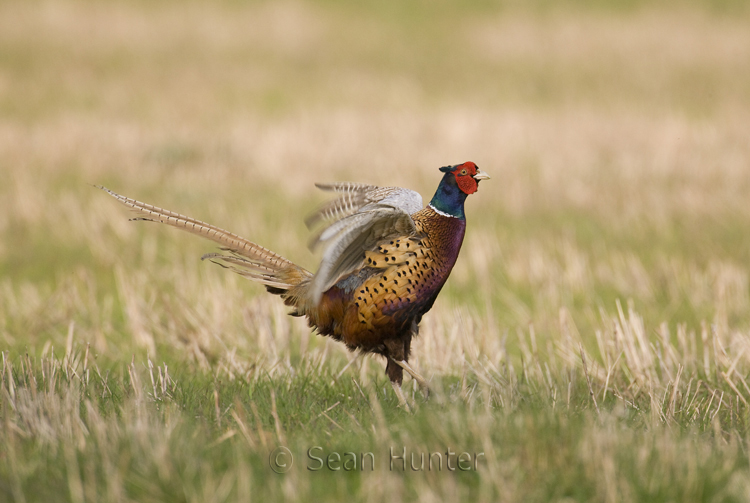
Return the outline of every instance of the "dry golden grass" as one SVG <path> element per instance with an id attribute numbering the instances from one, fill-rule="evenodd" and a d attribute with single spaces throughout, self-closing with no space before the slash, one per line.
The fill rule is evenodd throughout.
<path id="1" fill-rule="evenodd" d="M 570 4 L 549 11 L 518 6 L 420 7 L 297 2 L 93 2 L 66 1 L 8 1 L 0 4 L 0 349 L 3 353 L 0 419 L 0 500 L 212 501 L 317 497 L 336 500 L 379 501 L 501 500 L 690 501 L 746 499 L 750 345 L 750 141 L 750 34 L 747 13 L 718 14 L 699 4 L 662 9 L 639 5 L 621 12 Z M 468 203 L 469 229 L 460 260 L 435 307 L 424 320 L 413 358 L 436 390 L 429 403 L 421 403 L 415 416 L 404 417 L 383 390 L 382 361 L 351 356 L 341 346 L 314 335 L 261 289 L 197 259 L 213 245 L 160 227 L 129 222 L 125 211 L 87 183 L 104 184 L 122 193 L 220 225 L 314 269 L 302 220 L 320 199 L 314 181 L 350 180 L 410 187 L 430 197 L 441 165 L 472 159 L 493 177 Z M 302 457 L 308 446 L 364 451 L 405 444 L 418 453 L 451 446 L 487 452 L 487 462 L 473 479 L 426 473 L 412 478 L 385 470 L 358 478 L 309 473 L 302 465 L 282 478 L 269 478 L 268 452 L 283 443 Z"/>

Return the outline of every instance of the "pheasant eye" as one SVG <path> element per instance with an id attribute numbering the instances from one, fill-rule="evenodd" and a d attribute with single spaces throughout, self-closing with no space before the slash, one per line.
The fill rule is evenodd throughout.
<path id="1" fill-rule="evenodd" d="M 467 174 L 467 170 L 465 169 L 463 169 L 460 173 L 460 175 L 465 175 Z"/>

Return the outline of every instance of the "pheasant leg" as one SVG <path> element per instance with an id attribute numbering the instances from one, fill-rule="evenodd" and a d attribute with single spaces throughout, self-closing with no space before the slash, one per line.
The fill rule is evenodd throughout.
<path id="1" fill-rule="evenodd" d="M 411 375 L 413 379 L 417 382 L 426 398 L 429 397 L 429 387 L 425 379 L 415 370 L 411 366 L 407 361 L 403 360 L 397 360 L 392 358 L 393 361 Z"/>
<path id="2" fill-rule="evenodd" d="M 397 362 L 405 358 L 404 345 L 402 340 L 389 339 L 383 342 L 387 349 L 386 358 L 387 358 L 386 373 L 391 383 L 400 405 L 406 410 L 410 412 L 410 408 L 407 402 L 401 386 L 403 381 L 403 374 L 404 370 L 402 366 L 398 365 Z"/>

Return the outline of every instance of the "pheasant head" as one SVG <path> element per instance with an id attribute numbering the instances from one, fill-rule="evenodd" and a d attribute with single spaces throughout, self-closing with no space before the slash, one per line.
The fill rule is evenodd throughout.
<path id="1" fill-rule="evenodd" d="M 469 161 L 464 163 L 440 168 L 440 171 L 445 173 L 430 204 L 437 212 L 456 218 L 465 219 L 464 210 L 464 203 L 467 196 L 477 191 L 479 181 L 489 179 L 487 174 L 479 170 L 475 163 Z"/>

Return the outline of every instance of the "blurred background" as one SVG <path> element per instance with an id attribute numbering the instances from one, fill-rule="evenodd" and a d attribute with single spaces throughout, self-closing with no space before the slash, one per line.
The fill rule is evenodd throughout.
<path id="1" fill-rule="evenodd" d="M 750 99 L 750 4 L 745 0 L 374 1 L 124 0 L 1 0 L 0 16 L 0 500 L 26 501 L 296 501 L 442 501 L 748 501 L 750 418 Z M 127 220 L 133 215 L 93 184 L 227 228 L 314 271 L 318 258 L 308 250 L 304 217 L 324 199 L 313 183 L 348 180 L 416 189 L 429 201 L 440 179 L 439 167 L 471 160 L 492 176 L 467 202 L 468 228 L 460 258 L 433 309 L 425 317 L 410 361 L 428 378 L 434 394 L 425 402 L 409 379 L 404 387 L 417 413 L 398 408 L 379 358 L 356 358 L 341 345 L 317 336 L 260 287 L 200 259 L 214 244 L 171 228 Z M 388 445 L 425 453 L 454 449 L 487 453 L 476 473 L 389 472 Z M 330 450 L 378 453 L 378 473 L 312 473 L 303 467 L 312 444 Z M 269 472 L 269 452 L 278 445 L 290 447 L 299 461 L 286 476 Z"/>
<path id="2" fill-rule="evenodd" d="M 0 3 L 0 339 L 5 347 L 40 349 L 46 342 L 65 339 L 71 320 L 99 352 L 115 357 L 135 342 L 154 352 L 153 331 L 174 329 L 156 314 L 180 295 L 175 320 L 208 301 L 199 293 L 215 282 L 208 296 L 232 298 L 240 312 L 261 290 L 197 259 L 213 245 L 175 231 L 126 221 L 129 213 L 89 184 L 102 184 L 123 194 L 205 220 L 250 238 L 314 270 L 318 259 L 308 251 L 303 217 L 321 201 L 313 182 L 344 180 L 410 187 L 430 198 L 439 180 L 438 167 L 472 159 L 493 177 L 468 202 L 469 230 L 462 255 L 439 305 L 451 318 L 453 306 L 493 320 L 502 332 L 535 325 L 542 337 L 556 337 L 560 310 L 568 310 L 586 339 L 602 323 L 601 312 L 629 299 L 648 322 L 699 327 L 702 320 L 742 329 L 750 320 L 748 277 L 750 270 L 750 38 L 749 7 L 742 0 L 669 2 L 623 1 L 504 2 L 170 1 L 125 1 L 25 0 Z M 221 321 L 212 320 L 209 331 L 220 332 Z"/>

